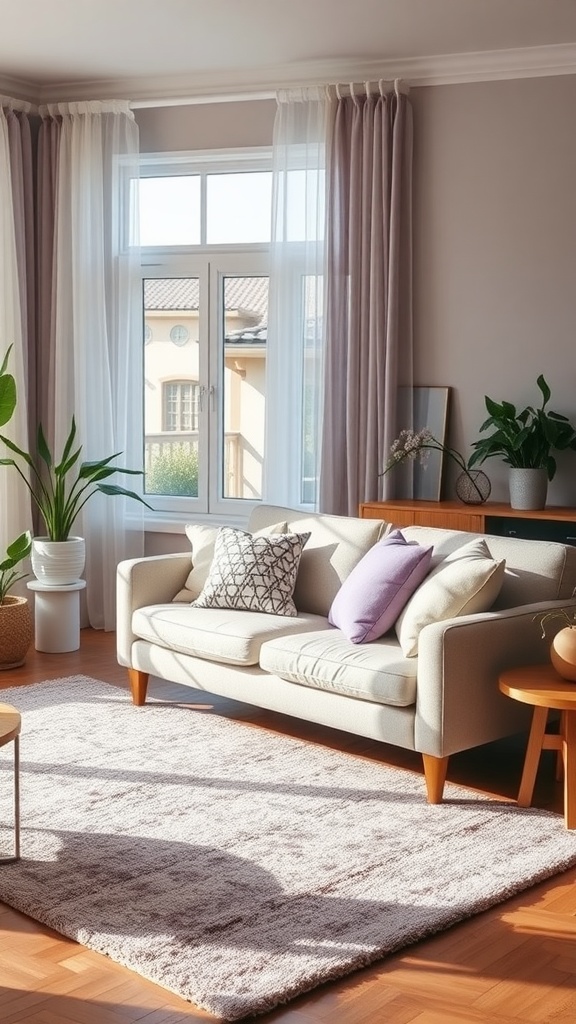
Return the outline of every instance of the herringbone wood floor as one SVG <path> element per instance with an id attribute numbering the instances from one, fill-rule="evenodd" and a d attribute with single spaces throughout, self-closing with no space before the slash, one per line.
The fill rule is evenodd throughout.
<path id="1" fill-rule="evenodd" d="M 319 989 L 258 1020 L 265 1024 L 371 1024 L 378 1021 L 388 1024 L 509 1024 L 521 1022 L 568 1024 L 576 1023 L 576 868 L 534 888 L 508 902 L 369 968 Z M 208 1015 L 136 975 L 0 904 L 0 1024 L 70 1024 L 130 1024 L 133 1020 L 152 1024 L 176 1024 L 214 1020 Z M 125 672 L 116 665 L 113 635 L 83 629 L 79 652 L 48 656 L 31 650 L 25 666 L 0 678 L 0 688 L 82 673 L 125 686 Z M 261 727 L 294 734 L 372 758 L 391 761 L 420 772 L 419 760 L 413 755 L 231 702 L 201 697 L 213 710 Z M 498 744 L 452 758 L 450 779 L 502 797 L 512 797 L 516 791 L 523 757 L 522 744 L 516 741 Z M 561 794 L 554 780 L 553 753 L 543 755 L 536 803 L 561 811 Z M 197 701 L 195 694 L 176 686 L 162 691 L 176 699 Z"/>

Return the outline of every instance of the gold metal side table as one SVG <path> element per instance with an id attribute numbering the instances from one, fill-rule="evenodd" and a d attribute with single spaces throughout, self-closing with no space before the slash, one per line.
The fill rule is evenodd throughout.
<path id="1" fill-rule="evenodd" d="M 13 779 L 14 795 L 14 823 L 13 827 L 14 839 L 14 856 L 0 858 L 0 864 L 12 863 L 20 859 L 20 788 L 19 765 L 19 737 L 21 729 L 21 716 L 17 709 L 10 705 L 0 703 L 0 747 L 12 742 L 14 743 Z"/>

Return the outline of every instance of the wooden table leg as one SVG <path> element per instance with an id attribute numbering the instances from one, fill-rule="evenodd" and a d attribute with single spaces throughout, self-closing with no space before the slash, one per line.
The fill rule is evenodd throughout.
<path id="1" fill-rule="evenodd" d="M 526 753 L 524 765 L 517 802 L 519 806 L 526 807 L 531 805 L 535 783 L 543 742 L 549 709 L 545 707 L 535 706 Z M 565 769 L 565 779 L 568 774 Z"/>
<path id="2" fill-rule="evenodd" d="M 561 740 L 559 745 L 556 760 L 556 776 L 555 774 L 556 781 L 561 781 L 563 778 L 564 767 L 563 758 L 563 744 Z M 565 720 L 566 712 L 562 711 L 560 716 L 559 731 L 560 739 L 565 735 Z"/>
<path id="3" fill-rule="evenodd" d="M 566 829 L 576 829 L 576 712 L 565 711 L 563 721 L 563 748 L 564 770 L 564 810 Z"/>

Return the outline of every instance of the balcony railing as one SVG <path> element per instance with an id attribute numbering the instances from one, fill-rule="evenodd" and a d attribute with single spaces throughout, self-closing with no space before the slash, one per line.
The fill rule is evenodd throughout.
<path id="1" fill-rule="evenodd" d="M 190 454 L 198 452 L 199 440 L 199 431 L 183 432 L 167 431 L 159 433 L 145 435 L 145 473 L 149 472 L 158 457 L 169 454 L 176 448 Z M 239 432 L 226 432 L 225 437 L 224 470 L 224 496 L 229 497 L 243 497 L 242 490 L 242 451 L 241 436 Z"/>

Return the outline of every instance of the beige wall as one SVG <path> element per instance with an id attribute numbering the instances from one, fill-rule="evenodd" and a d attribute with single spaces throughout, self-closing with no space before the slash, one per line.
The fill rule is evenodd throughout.
<path id="1" fill-rule="evenodd" d="M 142 109 L 135 110 L 135 116 L 140 132 L 140 148 L 143 153 L 151 153 L 267 146 L 271 144 L 276 105 L 275 99 L 244 102 L 228 102 Z"/>
<path id="2" fill-rule="evenodd" d="M 412 89 L 415 124 L 414 221 L 415 383 L 452 386 L 451 440 L 466 456 L 485 416 L 484 394 L 522 406 L 539 401 L 536 378 L 543 371 L 552 389 L 552 409 L 576 417 L 576 101 L 576 75 Z M 143 151 L 271 144 L 275 103 L 271 101 L 137 110 Z M 576 454 L 559 456 L 560 469 L 549 490 L 549 504 L 576 504 Z M 491 479 L 495 500 L 507 500 L 506 469 L 498 460 L 491 460 L 484 467 Z"/>
<path id="3" fill-rule="evenodd" d="M 415 348 L 416 384 L 453 386 L 451 440 L 467 454 L 485 416 L 484 394 L 520 405 L 537 404 L 540 394 L 534 381 L 542 371 L 552 388 L 551 409 L 576 418 L 576 137 L 573 123 L 576 107 L 576 76 L 412 89 L 415 123 Z M 549 490 L 549 504 L 576 504 L 576 453 L 559 456 L 559 471 Z M 491 460 L 483 466 L 493 482 L 493 498 L 507 500 L 506 471 L 500 460 Z"/>

